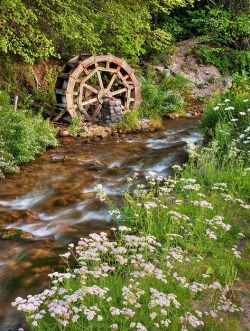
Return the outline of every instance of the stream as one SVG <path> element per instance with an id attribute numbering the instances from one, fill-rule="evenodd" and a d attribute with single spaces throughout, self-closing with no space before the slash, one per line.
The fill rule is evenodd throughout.
<path id="1" fill-rule="evenodd" d="M 195 131 L 200 118 L 184 119 L 166 120 L 162 131 L 127 135 L 124 139 L 120 137 L 111 137 L 96 143 L 87 144 L 79 139 L 61 138 L 59 147 L 48 150 L 45 154 L 37 156 L 35 160 L 22 166 L 19 173 L 6 176 L 6 180 L 0 180 L 0 229 L 19 229 L 23 231 L 22 239 L 0 239 L 0 331 L 17 331 L 19 327 L 29 330 L 22 316 L 11 306 L 11 302 L 18 296 L 25 297 L 29 294 L 39 293 L 48 286 L 49 280 L 48 273 L 61 266 L 58 255 L 67 250 L 67 245 L 72 242 L 76 243 L 78 239 L 91 233 L 106 230 L 112 227 L 112 220 L 107 211 L 107 207 L 96 198 L 95 186 L 100 183 L 105 187 L 108 196 L 119 199 L 122 191 L 126 186 L 126 180 L 136 171 L 141 179 L 151 170 L 159 175 L 166 177 L 172 174 L 172 166 L 176 164 L 181 165 L 187 160 L 187 149 L 186 142 L 190 140 L 197 143 L 201 138 L 201 134 Z"/>

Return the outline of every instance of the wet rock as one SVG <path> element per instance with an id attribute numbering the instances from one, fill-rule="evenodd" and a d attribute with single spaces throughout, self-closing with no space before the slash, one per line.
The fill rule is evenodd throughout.
<path id="1" fill-rule="evenodd" d="M 31 269 L 32 265 L 31 263 L 27 261 L 23 262 L 9 261 L 8 266 L 10 272 L 15 275 L 15 277 L 19 276 L 19 277 L 21 276 L 29 270 Z"/>
<path id="2" fill-rule="evenodd" d="M 54 206 L 66 206 L 70 203 L 64 198 L 57 198 L 54 202 Z"/>
<path id="3" fill-rule="evenodd" d="M 57 254 L 51 250 L 41 249 L 34 248 L 29 251 L 30 259 L 33 261 L 49 259 L 57 257 Z"/>
<path id="4" fill-rule="evenodd" d="M 87 192 L 82 194 L 83 200 L 88 200 L 93 198 L 97 196 L 96 195 L 94 192 Z"/>
<path id="5" fill-rule="evenodd" d="M 13 212 L 9 215 L 8 220 L 10 222 L 25 222 L 30 223 L 28 222 L 33 222 L 40 219 L 38 214 L 36 212 L 26 209 L 22 210 L 17 210 Z"/>
<path id="6" fill-rule="evenodd" d="M 86 168 L 86 169 L 91 170 L 98 170 L 106 168 L 106 165 L 103 163 L 99 161 L 95 161 L 94 163 L 89 163 Z"/>
<path id="7" fill-rule="evenodd" d="M 168 116 L 170 119 L 176 119 L 180 117 L 180 114 L 176 113 L 169 113 Z"/>
<path id="8" fill-rule="evenodd" d="M 34 238 L 34 237 L 31 233 L 24 231 L 20 229 L 12 228 L 8 228 L 10 229 L 0 229 L 0 239 L 9 239 L 7 240 L 14 239 L 21 239 L 30 240 Z"/>
<path id="9" fill-rule="evenodd" d="M 47 274 L 51 272 L 51 267 L 49 266 L 42 266 L 40 267 L 36 267 L 32 268 L 32 272 L 42 274 L 40 273 L 44 273 Z"/>
<path id="10" fill-rule="evenodd" d="M 78 229 L 74 227 L 66 226 L 61 228 L 60 229 L 60 233 L 78 233 Z"/>
<path id="11" fill-rule="evenodd" d="M 69 131 L 65 130 L 61 131 L 59 131 L 59 136 L 63 137 L 67 137 L 71 135 L 70 134 Z"/>
<path id="12" fill-rule="evenodd" d="M 149 123 L 148 125 L 148 123 L 143 121 L 142 123 L 141 121 L 141 130 L 145 132 L 149 131 L 148 130 Z"/>
<path id="13" fill-rule="evenodd" d="M 80 132 L 79 137 L 82 138 L 88 138 L 88 132 Z"/>

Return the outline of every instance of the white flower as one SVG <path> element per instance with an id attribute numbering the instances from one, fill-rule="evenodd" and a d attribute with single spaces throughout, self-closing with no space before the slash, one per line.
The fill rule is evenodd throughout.
<path id="1" fill-rule="evenodd" d="M 119 226 L 118 229 L 120 231 L 131 231 L 131 228 L 129 228 L 125 226 Z"/>

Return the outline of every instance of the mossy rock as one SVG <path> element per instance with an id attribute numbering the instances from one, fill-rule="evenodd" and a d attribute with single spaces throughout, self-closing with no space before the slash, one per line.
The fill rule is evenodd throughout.
<path id="1" fill-rule="evenodd" d="M 22 239 L 29 240 L 34 238 L 34 237 L 31 233 L 24 231 L 20 229 L 13 228 L 10 228 L 6 229 L 0 229 L 0 239 L 8 239 L 6 240 L 15 239 Z"/>

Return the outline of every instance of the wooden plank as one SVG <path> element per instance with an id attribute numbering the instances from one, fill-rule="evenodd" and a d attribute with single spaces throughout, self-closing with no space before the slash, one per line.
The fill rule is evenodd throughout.
<path id="1" fill-rule="evenodd" d="M 66 113 L 66 109 L 62 109 L 52 120 L 54 122 L 56 122 Z"/>

